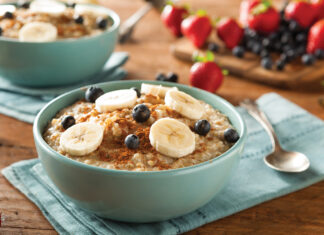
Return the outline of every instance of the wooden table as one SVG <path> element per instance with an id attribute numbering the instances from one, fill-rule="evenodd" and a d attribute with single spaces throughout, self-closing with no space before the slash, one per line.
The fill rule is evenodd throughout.
<path id="1" fill-rule="evenodd" d="M 193 230 L 187 234 L 316 234 L 324 234 L 324 182 L 321 182 L 302 190 L 257 206 L 252 208 Z M 127 79 L 142 79 L 153 80 L 157 72 L 165 72 L 174 71 L 180 75 L 180 82 L 187 84 L 190 66 L 173 58 L 169 51 L 170 44 L 175 40 L 163 26 L 157 12 L 150 12 L 137 27 L 134 34 L 133 41 L 126 45 L 118 46 L 117 51 L 129 51 L 130 59 L 125 67 L 129 73 Z M 37 207 L 17 190 L 9 184 L 4 177 L 0 174 L 0 211 L 4 220 L 0 229 L 0 234 L 56 234 L 52 227 L 43 216 Z M 320 118 L 324 120 L 324 109 L 316 102 L 322 93 L 308 92 L 297 92 L 277 89 L 245 81 L 235 77 L 227 76 L 221 88 L 217 93 L 235 104 L 246 97 L 254 99 L 267 92 L 276 92 L 296 103 Z M 37 157 L 32 134 L 32 125 L 24 123 L 0 114 L 0 169 L 20 160 L 33 158 Z M 194 9 L 204 8 L 214 16 L 231 16 L 236 17 L 238 13 L 239 0 L 218 1 L 212 0 L 189 1 Z M 102 0 L 102 3 L 118 12 L 123 20 L 142 5 L 142 1 L 126 0 L 117 1 L 111 0 Z"/>

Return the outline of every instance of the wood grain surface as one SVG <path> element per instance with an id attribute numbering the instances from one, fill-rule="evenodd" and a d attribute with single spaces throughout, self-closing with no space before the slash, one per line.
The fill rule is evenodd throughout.
<path id="1" fill-rule="evenodd" d="M 190 235 L 199 234 L 285 234 L 324 234 L 324 182 L 320 182 L 308 188 L 262 204 L 201 227 L 186 233 Z M 152 80 L 157 72 L 166 72 L 173 71 L 179 74 L 181 83 L 188 84 L 188 78 L 190 65 L 174 58 L 169 51 L 170 45 L 176 41 L 163 26 L 159 18 L 158 12 L 151 11 L 135 29 L 133 40 L 129 44 L 117 46 L 117 51 L 129 51 L 130 59 L 125 67 L 128 71 L 127 79 L 141 79 Z M 6 179 L 0 174 L 0 210 L 2 221 L 0 229 L 0 234 L 56 234 L 52 227 L 43 216 L 37 207 L 16 189 L 10 185 Z M 300 92 L 277 89 L 243 80 L 238 77 L 228 76 L 217 94 L 227 99 L 234 104 L 245 98 L 255 99 L 264 93 L 276 92 L 296 103 L 320 118 L 324 120 L 324 108 L 319 105 L 318 100 L 323 93 L 319 92 Z M 0 169 L 20 160 L 33 158 L 37 157 L 32 135 L 32 126 L 0 114 Z M 235 17 L 238 13 L 239 0 L 230 0 L 226 1 L 216 0 L 188 0 L 194 9 L 204 8 L 214 16 L 231 16 Z M 143 4 L 140 0 L 103 0 L 100 2 L 118 12 L 123 20 Z"/>

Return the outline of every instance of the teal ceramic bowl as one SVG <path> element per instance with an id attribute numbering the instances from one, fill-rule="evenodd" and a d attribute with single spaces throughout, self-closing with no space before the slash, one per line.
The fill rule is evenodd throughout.
<path id="1" fill-rule="evenodd" d="M 100 71 L 114 50 L 117 40 L 120 21 L 119 16 L 111 10 L 100 6 L 89 5 L 94 8 L 100 8 L 101 11 L 106 11 L 113 21 L 113 25 L 108 29 L 99 35 L 88 37 L 84 37 L 77 39 L 65 39 L 52 42 L 37 43 L 31 42 L 21 42 L 15 39 L 0 37 L 0 46 L 1 50 L 0 57 L 0 76 L 12 83 L 23 86 L 34 87 L 48 87 L 61 86 L 75 83 L 87 79 Z"/>
<path id="2" fill-rule="evenodd" d="M 179 169 L 153 172 L 138 172 L 104 169 L 75 161 L 56 152 L 43 140 L 42 134 L 48 123 L 56 114 L 61 109 L 84 97 L 84 90 L 78 89 L 62 95 L 45 106 L 37 116 L 33 128 L 34 138 L 38 154 L 44 168 L 50 178 L 67 200 L 71 201 L 81 208 L 102 217 L 125 222 L 148 222 L 161 221 L 177 217 L 193 211 L 208 203 L 224 186 L 233 174 L 239 162 L 246 136 L 246 127 L 240 115 L 231 104 L 216 95 L 202 90 L 179 84 L 160 82 L 159 84 L 170 86 L 176 86 L 181 90 L 212 105 L 228 116 L 232 124 L 237 130 L 240 136 L 239 141 L 225 153 L 215 159 L 193 166 Z M 98 84 L 105 92 L 133 87 L 140 88 L 142 81 L 118 81 Z"/>

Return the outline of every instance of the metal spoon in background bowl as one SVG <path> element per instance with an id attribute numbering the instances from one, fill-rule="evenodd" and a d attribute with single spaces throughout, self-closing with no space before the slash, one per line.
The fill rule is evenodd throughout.
<path id="1" fill-rule="evenodd" d="M 293 152 L 284 150 L 280 145 L 279 141 L 271 124 L 266 116 L 264 112 L 261 111 L 256 103 L 250 99 L 246 99 L 240 103 L 240 106 L 245 108 L 251 116 L 252 116 L 264 127 L 270 138 L 273 146 L 273 151 L 268 155 L 264 158 L 264 163 L 265 162 L 267 166 L 278 171 L 285 172 L 302 172 L 308 169 L 310 165 L 309 158 L 308 160 L 307 156 L 299 152 Z"/>
<path id="2" fill-rule="evenodd" d="M 132 33 L 135 26 L 141 19 L 147 13 L 153 8 L 160 9 L 165 5 L 166 1 L 164 0 L 146 0 L 146 2 L 144 6 L 143 6 L 131 16 L 120 26 L 119 35 L 119 42 L 122 44 L 126 42 L 130 39 Z"/>

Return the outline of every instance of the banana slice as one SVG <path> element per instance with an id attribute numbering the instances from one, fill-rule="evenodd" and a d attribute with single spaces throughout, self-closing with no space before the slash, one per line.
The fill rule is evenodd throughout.
<path id="1" fill-rule="evenodd" d="M 178 88 L 176 87 L 165 87 L 161 85 L 154 85 L 150 84 L 142 83 L 141 88 L 141 93 L 146 94 L 150 94 L 164 98 L 167 92 L 167 91 L 172 90 L 178 90 Z"/>
<path id="2" fill-rule="evenodd" d="M 202 116 L 204 112 L 204 108 L 197 99 L 196 99 L 189 95 L 185 93 L 180 91 L 171 90 L 166 93 L 165 100 L 165 104 L 174 110 L 186 117 L 190 119 L 200 119 Z"/>
<path id="3" fill-rule="evenodd" d="M 62 14 L 66 9 L 66 5 L 57 1 L 49 0 L 34 0 L 36 1 L 32 1 L 30 5 L 30 10 L 31 12 L 40 13 L 45 13 L 57 15 Z"/>
<path id="4" fill-rule="evenodd" d="M 57 36 L 57 28 L 53 25 L 49 23 L 41 22 L 32 22 L 26 24 L 20 29 L 19 34 L 19 39 L 20 41 L 29 42 L 48 42 L 56 40 Z"/>
<path id="5" fill-rule="evenodd" d="M 103 112 L 107 112 L 129 107 L 133 107 L 135 104 L 137 100 L 137 94 L 135 90 L 131 89 L 126 89 L 122 90 L 118 90 L 110 92 L 107 93 L 99 97 L 95 102 L 95 106 L 98 111 L 102 113 Z"/>
<path id="6" fill-rule="evenodd" d="M 150 131 L 149 137 L 151 145 L 159 152 L 167 156 L 175 158 L 180 158 L 187 155 L 191 153 L 195 150 L 195 136 L 188 126 L 181 122 L 175 119 L 171 118 L 162 118 L 157 121 L 151 126 Z"/>
<path id="7" fill-rule="evenodd" d="M 86 5 L 81 5 L 77 4 L 75 7 L 75 12 L 80 15 L 85 14 L 89 15 L 100 16 L 106 18 L 108 16 L 107 12 L 103 9 L 94 6 Z"/>
<path id="8" fill-rule="evenodd" d="M 84 122 L 85 123 L 80 123 L 73 126 L 66 130 L 61 136 L 60 141 L 60 145 L 64 151 L 72 155 L 80 156 L 88 154 L 96 150 L 100 145 L 103 139 L 104 129 L 103 127 L 97 124 Z"/>
<path id="9" fill-rule="evenodd" d="M 17 8 L 13 5 L 0 5 L 0 16 L 3 16 L 6 12 L 10 12 L 13 13 L 16 9 Z"/>

